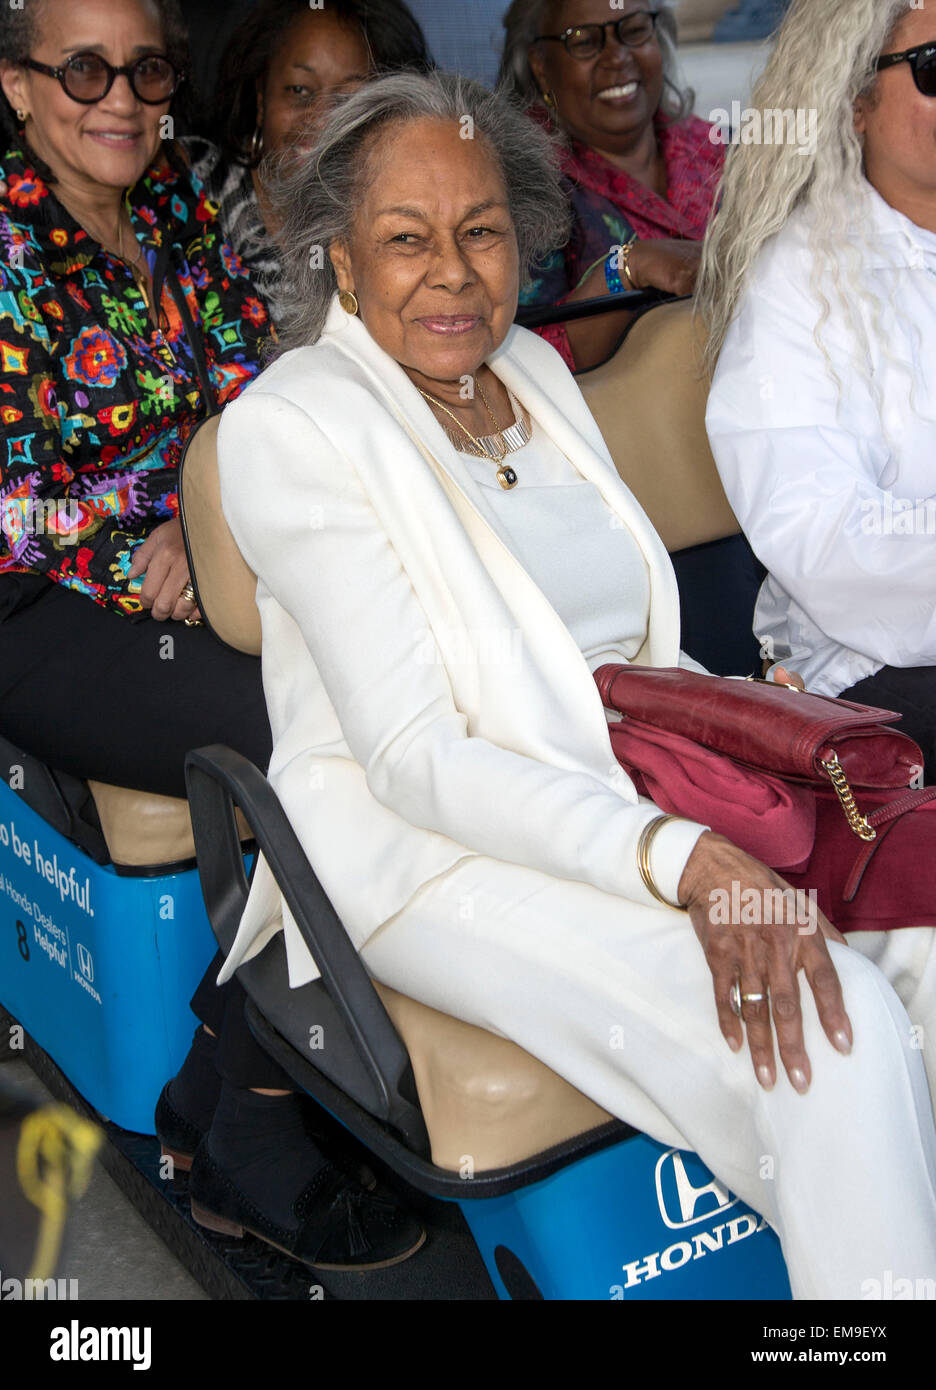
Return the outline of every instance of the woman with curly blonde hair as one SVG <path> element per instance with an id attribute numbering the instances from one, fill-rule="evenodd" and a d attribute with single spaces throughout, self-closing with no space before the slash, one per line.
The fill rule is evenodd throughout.
<path id="1" fill-rule="evenodd" d="M 752 546 L 769 571 L 754 619 L 767 658 L 796 667 L 815 691 L 896 710 L 926 755 L 928 781 L 936 772 L 936 553 L 931 541 L 936 525 L 932 463 L 936 386 L 936 18 L 904 0 L 794 0 L 752 104 L 762 111 L 784 107 L 816 112 L 817 139 L 811 148 L 749 144 L 731 149 L 723 182 L 721 208 L 706 241 L 696 304 L 709 329 L 707 367 L 714 374 L 706 424 L 725 489 Z"/>

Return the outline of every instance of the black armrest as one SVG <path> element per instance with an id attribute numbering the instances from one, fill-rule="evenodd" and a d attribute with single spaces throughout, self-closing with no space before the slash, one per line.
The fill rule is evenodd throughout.
<path id="1" fill-rule="evenodd" d="M 187 753 L 185 771 L 200 879 L 209 919 L 220 943 L 229 947 L 238 928 L 249 891 L 234 814 L 235 804 L 245 817 L 319 971 L 331 1007 L 329 1029 L 339 1027 L 340 1037 L 331 1037 L 321 1059 L 321 1070 L 347 1089 L 372 1114 L 392 1125 L 416 1151 L 428 1151 L 428 1139 L 416 1096 L 409 1056 L 332 904 L 325 893 L 269 782 L 249 760 L 223 745 L 214 745 Z M 249 991 L 251 962 L 239 973 Z"/>
<path id="2" fill-rule="evenodd" d="M 620 310 L 639 311 L 674 297 L 654 288 L 648 288 L 611 295 L 607 295 L 565 304 L 521 307 L 516 314 L 515 321 L 518 325 L 532 329 L 591 317 Z"/>

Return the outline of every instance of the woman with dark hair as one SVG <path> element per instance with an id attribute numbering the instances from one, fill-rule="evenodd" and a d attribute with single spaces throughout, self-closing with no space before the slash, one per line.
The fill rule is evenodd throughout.
<path id="1" fill-rule="evenodd" d="M 692 94 L 679 84 L 675 18 L 670 0 L 620 0 L 609 9 L 607 0 L 513 0 L 503 20 L 506 34 L 500 74 L 539 121 L 558 134 L 562 143 L 562 164 L 574 217 L 572 237 L 542 265 L 531 269 L 532 283 L 521 302 L 543 304 L 573 301 L 629 289 L 653 287 L 681 296 L 692 292 L 723 161 L 723 148 L 712 140 L 712 127 L 692 115 Z M 628 317 L 619 312 L 564 326 L 560 324 L 540 330 L 572 368 L 588 368 L 605 359 L 617 344 Z"/>
<path id="2" fill-rule="evenodd" d="M 2 419 L 7 447 L 0 472 L 0 657 L 3 733 L 60 768 L 171 795 L 182 791 L 182 743 L 193 731 L 157 704 L 149 709 L 157 729 L 141 740 L 138 726 L 165 679 L 186 681 L 187 660 L 206 647 L 205 634 L 191 630 L 197 618 L 178 517 L 177 468 L 186 439 L 201 417 L 232 399 L 257 371 L 260 343 L 270 332 L 268 314 L 240 262 L 232 255 L 173 141 L 176 94 L 184 90 L 188 50 L 176 0 L 91 0 L 79 8 L 65 0 L 45 0 L 24 10 L 0 9 L 0 118 L 10 139 L 0 164 L 5 194 L 0 210 L 0 230 L 5 250 L 0 285 Z M 123 708 L 133 752 L 123 747 L 113 711 L 104 722 L 93 704 L 63 722 L 57 702 L 72 656 L 85 662 L 99 640 L 120 664 Z M 150 669 L 148 616 L 186 621 L 174 640 L 174 660 L 155 679 Z M 258 673 L 254 713 L 242 733 L 263 727 Z M 132 689 L 137 655 L 146 671 L 139 691 Z M 245 695 L 234 722 L 249 715 L 250 699 Z M 28 656 L 39 644 L 45 653 L 40 667 Z M 221 680 L 217 696 L 223 702 L 231 681 Z"/>
<path id="3" fill-rule="evenodd" d="M 269 301 L 281 276 L 279 254 L 274 242 L 275 225 L 264 190 L 263 158 L 280 155 L 304 136 L 306 144 L 327 117 L 335 97 L 381 71 L 430 69 L 432 62 L 419 26 L 402 0 L 328 0 L 323 8 L 311 9 L 306 0 L 262 0 L 232 36 L 221 59 L 210 124 L 212 143 L 198 139 L 185 142 L 196 172 L 204 180 L 209 197 L 219 205 L 222 225 L 235 251 L 249 264 L 255 281 Z"/>
<path id="4" fill-rule="evenodd" d="M 174 99 L 186 76 L 184 27 L 174 0 L 32 0 L 26 9 L 0 6 L 0 79 L 4 123 L 16 133 L 0 162 L 6 192 L 0 204 L 0 411 L 5 447 L 0 458 L 0 732 L 33 756 L 72 775 L 183 798 L 186 751 L 219 740 L 267 765 L 272 744 L 258 661 L 222 646 L 200 623 L 179 521 L 178 468 L 185 442 L 202 416 L 231 401 L 257 372 L 261 343 L 270 333 L 268 310 L 222 234 L 201 188 L 173 147 Z M 339 1267 L 398 1258 L 422 1239 L 420 1227 L 329 1162 L 308 1132 L 308 1114 L 285 1076 L 248 1034 L 239 986 L 225 992 L 212 988 L 189 1059 L 162 1112 L 181 1151 L 215 1120 L 215 1144 L 249 1189 L 259 1153 L 264 1180 L 285 1196 L 291 1174 L 302 1175 L 306 1242 L 317 1257 Z"/>

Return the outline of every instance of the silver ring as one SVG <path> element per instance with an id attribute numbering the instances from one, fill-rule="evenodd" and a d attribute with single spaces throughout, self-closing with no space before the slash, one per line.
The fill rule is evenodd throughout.
<path id="1" fill-rule="evenodd" d="M 741 1017 L 741 1003 L 740 984 L 736 979 L 732 985 L 729 992 L 729 1003 L 731 1010 L 736 1017 Z"/>
<path id="2" fill-rule="evenodd" d="M 755 993 L 753 994 L 744 994 L 740 996 L 742 1003 L 758 1003 L 764 1001 L 767 996 L 761 993 Z"/>

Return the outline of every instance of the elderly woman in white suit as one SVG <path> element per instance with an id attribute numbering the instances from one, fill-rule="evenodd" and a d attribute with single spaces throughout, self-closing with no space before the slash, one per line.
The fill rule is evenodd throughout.
<path id="1" fill-rule="evenodd" d="M 817 933 L 709 921 L 710 894 L 735 883 L 764 890 L 782 880 L 705 826 L 662 817 L 616 764 L 592 670 L 607 660 L 670 666 L 680 662 L 677 588 L 665 549 L 619 476 L 573 379 L 550 346 L 513 325 L 521 266 L 562 236 L 563 203 L 547 138 L 498 97 L 467 81 L 437 75 L 389 77 L 358 92 L 334 114 L 311 159 L 283 191 L 295 310 L 284 352 L 223 416 L 219 438 L 223 508 L 244 556 L 258 576 L 264 675 L 275 742 L 269 775 L 320 878 L 374 977 L 434 1007 L 513 1039 L 610 1111 L 668 1144 L 690 1148 L 778 1230 L 797 1297 L 859 1297 L 862 1282 L 889 1268 L 911 1278 L 936 1275 L 936 1134 L 924 1067 L 904 1008 L 888 981 L 821 919 Z M 262 862 L 222 980 L 265 945 L 282 911 L 292 986 L 318 975 Z M 775 1181 L 761 1181 L 762 1155 L 775 1156 Z M 733 984 L 745 998 L 740 1019 L 730 1008 Z M 875 1174 L 875 1204 L 867 1204 L 867 1173 Z M 642 836 L 649 866 L 637 869 Z"/>

